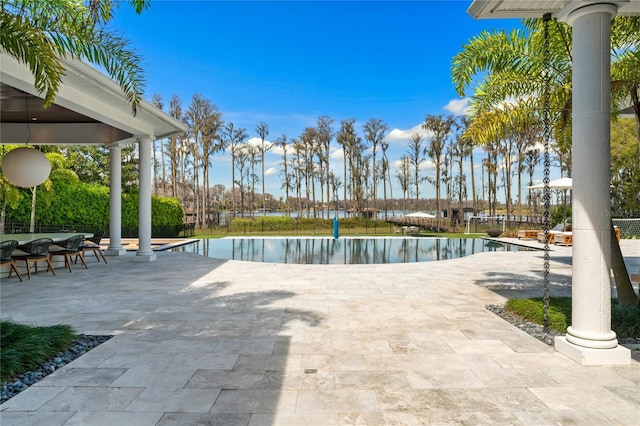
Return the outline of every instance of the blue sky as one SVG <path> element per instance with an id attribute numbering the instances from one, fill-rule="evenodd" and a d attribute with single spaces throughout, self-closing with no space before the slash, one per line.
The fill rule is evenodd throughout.
<path id="1" fill-rule="evenodd" d="M 125 3 L 118 9 L 112 25 L 128 39 L 142 57 L 146 78 L 145 98 L 149 100 L 154 93 L 160 94 L 167 104 L 173 94 L 181 96 L 185 110 L 194 92 L 203 95 L 218 107 L 224 120 L 246 129 L 250 137 L 256 137 L 255 127 L 261 121 L 268 123 L 271 141 L 282 135 L 295 139 L 321 115 L 333 117 L 336 132 L 342 119 L 356 118 L 359 131 L 369 118 L 378 118 L 386 122 L 391 132 L 388 156 L 392 163 L 406 153 L 407 139 L 428 114 L 462 114 L 466 103 L 455 92 L 450 75 L 451 60 L 468 40 L 484 30 L 521 27 L 518 20 L 474 20 L 465 12 L 472 1 L 425 1 L 391 2 L 339 1 L 311 2 L 305 1 L 259 2 L 181 1 L 153 0 L 151 7 L 138 16 Z M 265 180 L 266 190 L 278 198 L 281 194 L 280 153 L 275 149 L 266 154 L 265 167 L 270 173 Z M 213 159 L 211 182 L 231 186 L 230 156 L 225 153 Z M 333 140 L 331 166 L 337 175 L 342 175 L 342 152 Z M 426 183 L 421 188 L 421 197 L 435 197 L 434 186 Z M 434 170 L 425 164 L 424 175 L 432 175 Z M 402 194 L 394 178 L 394 195 Z"/>

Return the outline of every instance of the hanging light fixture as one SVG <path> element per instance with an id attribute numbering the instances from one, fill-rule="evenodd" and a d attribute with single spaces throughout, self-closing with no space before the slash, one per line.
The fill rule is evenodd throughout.
<path id="1" fill-rule="evenodd" d="M 51 170 L 51 165 L 45 155 L 40 151 L 36 149 L 27 147 L 21 147 L 10 151 L 3 157 L 1 167 L 3 173 L 8 180 L 16 186 L 26 188 L 31 188 L 39 185 L 47 179 Z"/>
<path id="2" fill-rule="evenodd" d="M 6 153 L 2 159 L 0 167 L 6 178 L 15 186 L 26 188 L 33 188 L 43 183 L 48 177 L 51 171 L 51 165 L 45 155 L 40 151 L 34 148 L 24 146 L 12 150 Z M 30 122 L 38 119 L 34 117 L 30 117 L 29 111 L 28 94 L 24 92 L 25 116 L 25 122 L 28 135 L 27 140 L 28 144 L 31 137 Z"/>

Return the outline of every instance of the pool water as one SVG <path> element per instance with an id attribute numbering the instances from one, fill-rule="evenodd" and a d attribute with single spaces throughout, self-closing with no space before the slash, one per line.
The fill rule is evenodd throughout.
<path id="1" fill-rule="evenodd" d="M 459 258 L 481 252 L 529 250 L 525 247 L 481 239 L 427 238 L 408 238 L 393 237 L 391 238 L 319 238 L 237 238 L 205 239 L 173 249 L 176 251 L 194 252 L 212 258 L 272 263 L 313 264 L 367 264 L 400 263 L 435 261 Z"/>

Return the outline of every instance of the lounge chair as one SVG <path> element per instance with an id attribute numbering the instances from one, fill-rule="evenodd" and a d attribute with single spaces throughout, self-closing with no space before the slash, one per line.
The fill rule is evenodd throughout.
<path id="1" fill-rule="evenodd" d="M 532 239 L 537 239 L 538 234 L 539 230 L 518 230 L 517 233 L 517 238 L 519 239 L 523 239 L 527 240 Z"/>
<path id="2" fill-rule="evenodd" d="M 560 244 L 566 246 L 571 246 L 572 244 L 572 232 L 558 232 L 553 234 L 553 243 L 556 244 Z"/>
<path id="3" fill-rule="evenodd" d="M 571 230 L 571 225 L 567 225 L 566 227 L 561 223 L 560 223 L 556 225 L 556 226 L 549 230 L 548 239 L 548 243 L 554 243 L 554 234 L 569 231 Z M 537 236 L 537 240 L 541 243 L 545 243 L 544 231 L 538 231 Z"/>

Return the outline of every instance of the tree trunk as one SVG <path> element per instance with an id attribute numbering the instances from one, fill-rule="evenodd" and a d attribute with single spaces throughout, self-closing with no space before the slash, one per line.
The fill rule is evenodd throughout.
<path id="1" fill-rule="evenodd" d="M 474 169 L 473 154 L 473 150 L 471 150 L 470 159 L 470 166 L 472 193 L 472 203 L 473 215 L 477 215 L 477 199 L 476 195 L 475 178 Z"/>
<path id="2" fill-rule="evenodd" d="M 158 169 L 157 165 L 156 144 L 157 141 L 154 140 L 151 145 L 152 146 L 153 156 L 153 187 L 152 192 L 154 195 L 158 195 L 157 192 L 157 173 Z"/>
<path id="3" fill-rule="evenodd" d="M 343 205 L 344 203 L 343 212 L 344 218 L 348 217 L 347 216 L 347 192 L 348 182 L 349 182 L 347 178 L 347 158 L 345 146 L 343 144 L 343 168 L 344 184 L 343 191 L 344 189 L 343 198 Z"/>
<path id="4" fill-rule="evenodd" d="M 5 231 L 6 210 L 6 204 L 3 199 L 3 201 L 2 206 L 0 212 L 0 233 L 4 233 Z"/>
<path id="5" fill-rule="evenodd" d="M 616 235 L 613 223 L 611 221 L 611 267 L 613 271 L 618 299 L 618 304 L 622 306 L 631 305 L 636 305 L 640 306 L 640 297 L 636 295 L 630 280 L 629 274 L 626 268 L 619 244 Z"/>
<path id="6" fill-rule="evenodd" d="M 31 212 L 30 219 L 30 223 L 29 232 L 31 233 L 35 233 L 35 221 L 36 199 L 36 193 L 37 187 L 30 188 L 32 195 Z"/>
<path id="7" fill-rule="evenodd" d="M 232 216 L 235 220 L 236 214 L 236 199 L 235 194 L 236 196 L 235 189 L 235 147 L 232 142 L 231 149 L 231 153 L 232 161 L 231 165 L 232 171 L 232 210 L 233 208 Z"/>

